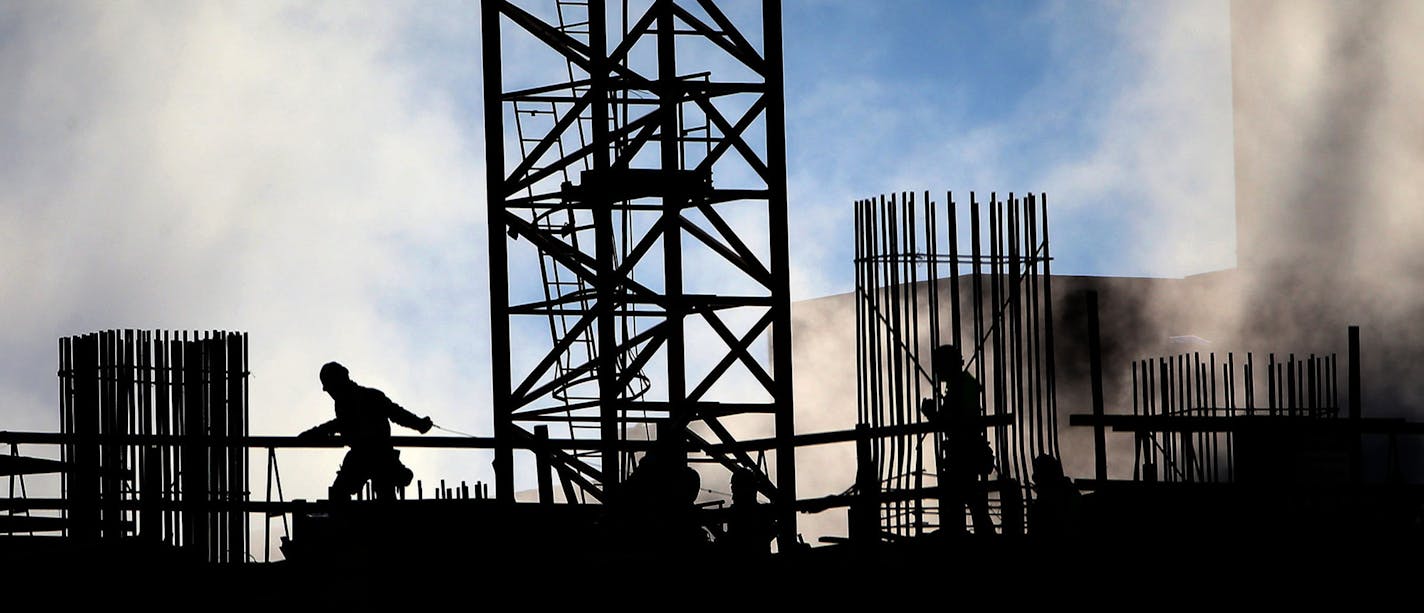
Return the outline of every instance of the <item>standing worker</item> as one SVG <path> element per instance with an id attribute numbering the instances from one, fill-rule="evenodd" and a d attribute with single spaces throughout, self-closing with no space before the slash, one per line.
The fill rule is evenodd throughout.
<path id="1" fill-rule="evenodd" d="M 995 457 L 987 439 L 984 420 L 979 412 L 981 388 L 976 379 L 963 369 L 963 359 L 958 346 L 947 344 L 936 348 L 932 355 L 932 368 L 943 393 L 921 403 L 920 411 L 945 434 L 938 470 L 942 492 L 942 521 L 945 528 L 962 532 L 963 510 L 968 505 L 975 534 L 984 535 L 995 533 L 990 516 L 986 492 L 980 480 L 995 469 Z"/>
<path id="2" fill-rule="evenodd" d="M 425 434 L 434 426 L 430 417 L 418 417 L 395 403 L 379 390 L 358 385 L 350 379 L 348 370 L 339 363 L 330 362 L 321 367 L 319 376 L 324 390 L 334 399 L 335 419 L 301 433 L 300 438 L 314 438 L 338 435 L 350 448 L 328 493 L 332 500 L 346 500 L 361 490 L 367 481 L 371 481 L 375 499 L 394 500 L 396 489 L 409 485 L 414 475 L 399 459 L 399 451 L 392 448 L 390 421 Z"/>

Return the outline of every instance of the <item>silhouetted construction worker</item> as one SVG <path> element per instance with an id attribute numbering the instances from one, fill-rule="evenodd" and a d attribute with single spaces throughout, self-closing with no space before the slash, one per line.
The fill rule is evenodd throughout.
<path id="1" fill-rule="evenodd" d="M 1033 485 L 1037 495 L 1028 508 L 1028 532 L 1031 537 L 1049 540 L 1056 540 L 1072 536 L 1076 530 L 1081 502 L 1081 495 L 1071 480 L 1064 475 L 1061 462 L 1051 455 L 1041 454 L 1033 459 Z"/>
<path id="2" fill-rule="evenodd" d="M 320 378 L 324 390 L 334 399 L 335 419 L 303 432 L 300 437 L 321 437 L 338 435 L 350 448 L 329 491 L 332 499 L 347 499 L 361 489 L 368 480 L 372 483 L 374 498 L 394 499 L 396 488 L 408 486 L 413 476 L 412 472 L 400 462 L 399 451 L 392 448 L 390 421 L 426 434 L 434 425 L 429 417 L 418 417 L 390 400 L 382 391 L 358 385 L 350 379 L 348 370 L 339 363 L 329 362 L 320 369 Z"/>
<path id="3" fill-rule="evenodd" d="M 625 481 L 617 486 L 608 509 L 608 519 L 614 538 L 621 540 L 620 546 L 647 552 L 687 553 L 707 544 L 707 533 L 697 522 L 695 501 L 701 489 L 700 477 L 696 471 L 679 460 L 677 445 L 660 441 L 642 459 Z"/>
<path id="4" fill-rule="evenodd" d="M 728 511 L 725 530 L 716 543 L 728 554 L 740 556 L 756 556 L 770 554 L 769 543 L 775 535 L 775 521 L 770 509 L 758 500 L 757 480 L 755 474 L 745 469 L 734 470 L 730 481 L 732 504 Z"/>
<path id="5" fill-rule="evenodd" d="M 975 534 L 993 534 L 993 525 L 989 513 L 986 493 L 980 482 L 980 477 L 991 473 L 995 466 L 995 458 L 987 439 L 984 423 L 979 411 L 980 386 L 975 378 L 963 369 L 963 360 L 959 348 L 949 343 L 936 348 L 932 355 L 932 367 L 942 392 L 936 398 L 923 400 L 920 411 L 945 434 L 939 469 L 941 482 L 944 526 L 952 530 L 960 529 L 955 522 L 962 520 L 962 511 L 966 505 L 970 508 Z"/>

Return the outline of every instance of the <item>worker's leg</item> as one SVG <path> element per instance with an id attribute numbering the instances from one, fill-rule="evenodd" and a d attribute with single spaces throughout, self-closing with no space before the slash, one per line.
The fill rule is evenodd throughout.
<path id="1" fill-rule="evenodd" d="M 941 489 L 941 526 L 948 534 L 961 535 L 965 533 L 965 508 L 968 501 L 964 480 L 959 472 L 951 470 L 943 475 Z"/>
<path id="2" fill-rule="evenodd" d="M 989 511 L 986 488 L 984 484 L 977 478 L 971 478 L 967 485 L 966 490 L 968 494 L 968 504 L 973 522 L 974 534 L 979 535 L 995 535 L 995 529 Z"/>
<path id="3" fill-rule="evenodd" d="M 1022 536 L 1024 532 L 1025 512 L 1021 487 L 1017 480 L 1001 477 L 997 483 L 1000 494 L 1001 516 L 1001 528 L 1000 533 L 1007 536 Z"/>
<path id="4" fill-rule="evenodd" d="M 371 480 L 373 497 L 374 499 L 383 501 L 396 500 L 396 488 L 389 478 L 382 475 L 372 476 Z"/>
<path id="5" fill-rule="evenodd" d="M 380 450 L 381 468 L 372 474 L 371 480 L 374 498 L 381 500 L 396 500 L 398 490 L 409 485 L 413 478 L 413 473 L 400 460 L 400 451 L 392 449 Z"/>
<path id="6" fill-rule="evenodd" d="M 333 500 L 349 500 L 351 496 L 359 492 L 370 477 L 369 460 L 367 454 L 357 449 L 350 449 L 346 455 L 334 481 L 329 489 L 329 497 Z"/>

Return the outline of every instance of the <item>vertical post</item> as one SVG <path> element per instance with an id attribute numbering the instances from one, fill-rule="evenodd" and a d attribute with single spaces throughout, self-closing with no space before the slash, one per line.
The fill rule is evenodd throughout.
<path id="1" fill-rule="evenodd" d="M 1255 412 L 1254 381 L 1255 372 L 1254 367 L 1253 352 L 1247 352 L 1247 360 L 1244 369 L 1244 389 L 1246 409 L 1247 416 L 1254 416 Z"/>
<path id="2" fill-rule="evenodd" d="M 951 193 L 947 193 L 948 233 L 948 243 L 950 267 L 951 313 L 952 338 L 955 346 L 959 348 L 962 356 L 965 352 L 962 342 L 961 321 L 962 317 L 960 300 L 961 293 L 959 285 L 959 257 L 957 207 Z"/>
<path id="3" fill-rule="evenodd" d="M 175 378 L 170 370 L 171 358 L 167 332 L 160 332 L 154 334 L 155 379 L 157 383 L 156 393 L 155 418 L 156 432 L 161 435 L 170 435 L 174 433 L 173 424 L 172 400 L 173 396 L 172 382 Z M 160 483 L 172 483 L 177 473 L 176 467 L 178 460 L 175 453 L 175 445 L 165 443 L 160 448 L 160 461 L 162 465 L 160 473 Z M 177 540 L 174 535 L 176 520 L 175 510 L 171 507 L 161 512 L 163 516 L 163 539 L 167 545 L 178 545 Z M 175 499 L 170 491 L 163 491 L 163 500 L 167 501 Z"/>
<path id="4" fill-rule="evenodd" d="M 1157 379 L 1160 395 L 1160 402 L 1157 414 L 1167 418 L 1171 413 L 1171 400 L 1170 371 L 1168 360 L 1159 358 L 1158 367 L 1159 374 Z M 1167 468 L 1177 466 L 1174 441 L 1174 433 L 1164 431 L 1163 436 L 1165 443 L 1163 456 L 1163 476 L 1165 481 L 1172 481 L 1173 471 Z"/>
<path id="5" fill-rule="evenodd" d="M 512 440 L 513 436 L 510 360 L 507 239 L 503 231 L 505 225 L 503 204 L 506 196 L 503 131 L 503 104 L 499 94 L 503 92 L 501 66 L 501 9 L 504 0 L 487 0 L 481 3 L 485 153 L 487 196 L 488 260 L 489 272 L 493 400 L 494 467 L 497 499 L 503 503 L 513 503 L 514 493 Z"/>
<path id="6" fill-rule="evenodd" d="M 547 505 L 554 504 L 553 489 L 548 443 L 548 427 L 544 425 L 539 425 L 534 427 L 534 433 L 536 441 L 535 451 L 539 503 Z"/>
<path id="7" fill-rule="evenodd" d="M 1141 364 L 1142 376 L 1144 389 L 1143 406 L 1145 415 L 1157 415 L 1155 408 L 1156 398 L 1156 372 L 1151 367 L 1151 360 L 1143 360 Z M 1154 445 L 1155 433 L 1141 433 L 1148 438 L 1144 442 L 1146 446 L 1146 459 L 1143 465 L 1143 480 L 1147 482 L 1156 482 L 1156 467 L 1159 463 L 1158 445 Z"/>
<path id="8" fill-rule="evenodd" d="M 902 312 L 899 301 L 903 286 L 899 281 L 898 251 L 897 194 L 892 192 L 882 209 L 881 248 L 876 255 L 884 255 L 881 266 L 884 291 L 881 306 L 883 312 L 887 312 L 883 348 L 887 374 L 884 387 L 887 400 L 882 410 L 882 423 L 889 425 L 899 424 L 903 379 L 902 353 L 895 342 L 901 335 L 900 319 Z M 878 460 L 881 479 L 889 479 L 888 488 L 898 487 L 900 453 L 898 453 L 901 439 L 887 438 L 878 442 L 879 451 Z M 893 533 L 899 520 L 898 509 L 902 501 L 893 500 L 886 503 L 887 507 L 881 529 Z"/>
<path id="9" fill-rule="evenodd" d="M 1179 354 L 1176 359 L 1173 384 L 1176 404 L 1174 414 L 1178 416 L 1189 416 L 1189 403 L 1191 390 L 1189 357 L 1185 354 Z M 1185 480 L 1189 482 L 1196 480 L 1194 471 L 1197 461 L 1198 448 L 1194 445 L 1193 440 L 1199 433 L 1184 430 L 1179 434 L 1180 448 L 1181 452 L 1179 465 L 1183 470 Z"/>
<path id="10" fill-rule="evenodd" d="M 1362 435 L 1359 428 L 1362 417 L 1361 397 L 1362 393 L 1360 351 L 1359 326 L 1348 326 L 1349 376 L 1349 392 L 1348 402 L 1349 418 L 1353 427 L 1350 451 L 1350 465 L 1352 480 L 1356 483 L 1360 483 L 1363 477 L 1362 464 L 1361 441 Z"/>
<path id="11" fill-rule="evenodd" d="M 685 319 L 687 307 L 683 294 L 683 264 L 681 242 L 683 228 L 681 212 L 688 197 L 685 180 L 681 179 L 683 141 L 679 119 L 683 88 L 677 73 L 676 25 L 672 2 L 664 2 L 656 9 L 657 94 L 659 101 L 660 164 L 664 189 L 662 194 L 664 295 L 666 299 L 667 337 L 667 399 L 670 409 L 670 427 L 667 432 L 659 428 L 657 438 L 673 437 L 671 449 L 676 449 L 675 462 L 686 466 L 685 433 L 693 411 L 686 401 L 686 364 Z M 611 360 L 614 342 L 601 345 L 602 366 L 612 370 L 617 362 Z M 604 390 L 604 405 L 616 401 L 619 390 Z M 605 47 L 593 44 L 593 51 L 599 58 L 606 52 Z M 612 272 L 613 254 L 611 250 L 606 260 Z M 605 263 L 602 254 L 599 259 L 600 267 Z M 610 278 L 605 286 L 613 287 Z"/>
<path id="12" fill-rule="evenodd" d="M 183 385 L 182 412 L 183 416 L 181 485 L 183 500 L 183 526 L 184 544 L 194 556 L 207 561 L 213 561 L 209 554 L 209 534 L 207 529 L 208 469 L 206 454 L 206 421 L 203 406 L 200 341 L 196 339 L 190 341 L 185 331 L 179 344 L 183 355 Z"/>
<path id="13" fill-rule="evenodd" d="M 145 540 L 155 543 L 162 541 L 162 524 L 160 500 L 162 488 L 158 447 L 149 445 L 142 448 L 144 456 L 143 469 L 139 479 L 141 502 L 139 536 Z"/>
<path id="14" fill-rule="evenodd" d="M 1142 414 L 1141 411 L 1139 391 L 1140 386 L 1138 374 L 1138 363 L 1133 361 L 1130 368 L 1132 375 L 1132 415 L 1136 417 Z M 1144 440 L 1141 432 L 1134 432 L 1133 481 L 1138 481 L 1141 475 L 1140 468 L 1143 458 L 1143 444 Z"/>
<path id="15" fill-rule="evenodd" d="M 789 258 L 787 209 L 786 156 L 781 5 L 779 0 L 763 0 L 763 27 L 764 53 L 767 69 L 765 77 L 767 90 L 766 133 L 769 220 L 771 241 L 772 307 L 776 312 L 772 325 L 773 373 L 776 388 L 777 490 L 780 498 L 777 516 L 779 550 L 788 552 L 796 543 L 796 512 L 793 504 L 797 495 L 796 466 L 792 438 L 795 433 L 794 420 Z"/>
<path id="16" fill-rule="evenodd" d="M 121 445 L 113 440 L 101 440 L 99 446 L 100 520 L 101 534 L 104 539 L 120 537 L 121 515 L 119 510 L 118 499 L 121 494 L 121 483 L 118 476 L 121 465 Z M 99 334 L 97 368 L 100 389 L 98 399 L 99 434 L 104 437 L 120 434 L 119 425 L 120 414 L 116 405 L 116 382 L 115 351 L 116 333 L 106 331 Z"/>
<path id="17" fill-rule="evenodd" d="M 1001 235 L 1005 244 L 1005 261 L 1007 301 L 1008 307 L 1004 315 L 1007 320 L 1007 366 L 1008 394 L 1010 398 L 1009 410 L 1021 417 L 1027 428 L 1024 433 L 1028 450 L 1026 456 L 1030 463 L 1042 446 L 1042 432 L 1035 415 L 1028 411 L 1031 407 L 1025 402 L 1022 310 L 1023 302 L 1021 265 L 1024 257 L 1020 250 L 1021 242 L 1018 201 L 1011 191 L 1001 213 L 1002 231 Z"/>
<path id="18" fill-rule="evenodd" d="M 228 486 L 228 543 L 230 551 L 230 562 L 245 563 L 247 559 L 248 541 L 248 517 L 244 503 L 248 500 L 247 487 L 248 456 L 246 416 L 245 373 L 245 335 L 236 333 L 224 333 L 222 342 L 218 347 L 226 351 L 227 414 L 228 458 L 227 474 Z"/>
<path id="19" fill-rule="evenodd" d="M 208 407 L 208 465 L 209 469 L 208 500 L 212 506 L 208 511 L 213 559 L 218 562 L 229 562 L 231 547 L 228 503 L 231 495 L 227 462 L 232 445 L 228 427 L 226 389 L 224 377 L 226 373 L 226 356 L 219 333 L 212 333 L 199 344 L 203 355 L 202 366 L 206 373 L 205 382 Z"/>
<path id="20" fill-rule="evenodd" d="M 1361 375 L 1360 352 L 1359 326 L 1349 326 L 1348 330 L 1349 372 L 1349 418 L 1358 422 L 1362 417 L 1361 402 Z"/>
<path id="21" fill-rule="evenodd" d="M 613 223 L 612 202 L 599 201 L 594 203 L 595 262 L 597 283 L 596 296 L 597 319 L 596 328 L 598 353 L 597 366 L 599 396 L 600 438 L 608 445 L 601 451 L 601 463 L 604 475 L 604 487 L 613 488 L 621 479 L 621 454 L 616 442 L 622 440 L 623 434 L 619 425 L 619 401 L 621 388 L 618 384 L 616 354 L 618 322 L 615 312 L 619 289 L 614 262 L 617 253 Z M 606 8 L 603 0 L 590 0 L 587 8 L 589 21 L 589 44 L 592 57 L 590 72 L 591 145 L 594 171 L 603 176 L 610 169 L 609 114 L 609 67 L 607 61 L 607 39 Z M 591 190 L 590 197 L 607 198 L 605 190 Z M 669 344 L 669 355 L 678 351 Z M 681 262 L 665 262 L 665 268 Z M 661 128 L 666 136 L 666 120 Z M 673 406 L 674 414 L 683 407 Z M 663 141 L 662 148 L 671 146 Z"/>
<path id="22" fill-rule="evenodd" d="M 856 425 L 856 451 L 857 467 L 856 478 L 857 498 L 850 510 L 849 524 L 850 538 L 857 546 L 868 546 L 879 540 L 879 477 L 873 454 L 868 424 L 861 423 Z"/>
<path id="23" fill-rule="evenodd" d="M 1039 243 L 1042 247 L 1043 270 L 1042 275 L 1044 349 L 1046 376 L 1046 391 L 1048 402 L 1048 411 L 1051 421 L 1053 452 L 1056 458 L 1060 452 L 1058 436 L 1058 409 L 1056 393 L 1056 360 L 1055 351 L 1052 280 L 1047 199 L 1046 193 L 1041 193 L 1040 198 L 1041 213 L 1038 226 L 1042 229 L 1042 237 Z"/>
<path id="24" fill-rule="evenodd" d="M 59 391 L 61 422 L 61 431 L 67 435 L 75 435 L 72 412 L 73 404 L 72 382 L 74 377 L 70 352 L 70 339 L 61 337 L 59 341 L 58 353 L 59 357 Z M 62 498 L 69 502 L 70 482 L 67 470 L 60 473 L 60 490 Z M 74 462 L 73 450 L 75 446 L 69 441 L 60 446 L 61 461 Z M 61 510 L 61 517 L 70 518 L 69 509 Z M 71 536 L 68 527 L 63 532 L 63 536 Z"/>
<path id="25" fill-rule="evenodd" d="M 136 410 L 136 400 L 135 351 L 134 330 L 124 330 L 119 346 L 116 380 L 118 387 L 117 410 L 121 412 L 124 434 L 140 434 L 140 423 Z M 126 493 L 122 493 L 115 499 L 122 500 L 135 500 L 139 495 L 136 490 L 143 473 L 141 463 L 142 447 L 132 444 L 124 444 L 121 452 L 123 459 L 122 465 L 124 469 L 131 471 L 132 479 Z M 120 527 L 120 534 L 136 533 L 138 525 L 138 513 L 131 509 L 120 510 L 120 518 L 133 523 L 135 529 L 131 531 Z"/>
<path id="26" fill-rule="evenodd" d="M 265 501 L 271 502 L 272 498 L 272 491 L 275 463 L 276 465 L 275 448 L 268 446 L 266 455 L 265 488 Z M 263 529 L 264 557 L 263 562 L 270 562 L 271 526 L 271 518 L 270 514 L 264 514 Z"/>
<path id="27" fill-rule="evenodd" d="M 97 540 L 100 534 L 99 509 L 99 412 L 97 391 L 99 382 L 98 359 L 98 336 L 93 334 L 75 338 L 71 352 L 74 393 L 73 412 L 76 443 L 69 459 L 77 465 L 69 482 L 72 527 L 70 534 L 80 542 Z"/>
<path id="28" fill-rule="evenodd" d="M 1094 455 L 1095 479 L 1101 482 L 1108 478 L 1104 419 L 1104 407 L 1098 301 L 1097 291 L 1089 291 L 1086 295 L 1088 323 L 1088 339 L 1092 393 L 1092 410 L 1095 418 L 1094 431 Z"/>
<path id="29" fill-rule="evenodd" d="M 1293 417 L 1298 414 L 1299 402 L 1297 394 L 1297 368 L 1295 358 L 1291 352 L 1285 365 L 1286 371 L 1286 382 L 1287 414 Z"/>
<path id="30" fill-rule="evenodd" d="M 1045 366 L 1044 353 L 1043 308 L 1042 278 L 1040 270 L 1041 258 L 1039 224 L 1035 197 L 1030 193 L 1025 198 L 1025 233 L 1028 238 L 1025 247 L 1027 258 L 1025 263 L 1029 271 L 1030 316 L 1029 327 L 1031 331 L 1030 336 L 1031 377 L 1035 410 L 1045 421 L 1046 452 L 1055 457 L 1059 456 L 1057 422 L 1051 404 L 1045 396 L 1044 378 Z"/>
<path id="31" fill-rule="evenodd" d="M 905 258 L 908 298 L 906 312 L 909 325 L 908 343 L 916 362 L 921 354 L 920 339 L 920 313 L 918 268 L 913 258 L 919 253 L 917 239 L 919 224 L 916 217 L 915 192 L 909 192 L 904 203 L 905 215 L 905 233 L 908 258 Z M 913 487 L 918 490 L 921 484 L 923 450 L 922 439 L 914 439 L 913 448 L 909 451 L 914 454 Z M 911 524 L 906 532 L 918 535 L 923 524 L 923 503 L 919 496 L 911 501 Z M 914 398 L 920 398 L 922 391 L 922 379 L 914 369 L 907 369 L 906 375 L 913 384 Z M 937 312 L 931 306 L 930 315 L 933 324 L 931 328 L 931 348 L 938 339 Z M 917 409 L 913 402 L 907 402 L 905 423 L 914 423 L 918 420 Z M 924 205 L 930 205 L 927 191 Z M 932 296 L 935 288 L 931 284 L 929 292 Z M 929 265 L 932 269 L 935 265 L 931 258 Z M 924 223 L 928 226 L 928 213 Z"/>

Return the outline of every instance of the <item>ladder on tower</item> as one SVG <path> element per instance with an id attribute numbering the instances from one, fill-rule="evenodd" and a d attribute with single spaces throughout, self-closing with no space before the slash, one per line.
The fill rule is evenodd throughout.
<path id="1" fill-rule="evenodd" d="M 541 250 L 538 257 L 545 301 L 566 301 L 567 309 L 586 313 L 594 308 L 596 293 L 587 281 L 561 265 L 552 254 Z M 573 103 L 551 99 L 536 101 L 514 101 L 513 105 L 518 143 L 523 157 L 544 138 Z M 534 227 L 579 251 L 579 233 L 592 229 L 592 219 L 586 211 L 582 219 L 575 207 L 532 208 Z M 597 328 L 591 326 L 578 333 L 554 365 L 554 377 L 561 377 L 570 371 L 598 361 Z M 589 42 L 589 3 L 585 0 L 556 0 L 559 32 Z M 600 399 L 597 386 L 598 372 L 595 367 L 552 393 L 555 399 L 571 407 L 590 405 Z M 566 435 L 573 439 L 593 439 L 602 436 L 599 421 L 576 416 L 572 407 L 562 415 Z M 578 317 L 559 310 L 548 315 L 549 334 L 555 342 L 569 337 Z M 575 151 L 588 145 L 593 117 L 582 114 L 571 125 L 578 143 L 568 143 Z M 649 380 L 638 372 L 623 392 L 623 399 L 634 399 L 643 395 L 649 387 Z M 559 169 L 558 178 L 566 185 L 572 184 L 571 165 L 575 171 L 591 169 L 589 160 L 585 159 Z M 559 134 L 546 154 L 560 160 L 568 154 L 563 134 Z M 596 466 L 602 458 L 597 451 L 579 451 L 574 456 Z M 588 85 L 570 85 L 573 100 L 587 93 Z M 569 84 L 577 83 L 574 63 L 565 61 Z M 637 355 L 634 351 L 619 355 L 620 366 L 624 366 Z M 625 339 L 637 334 L 637 329 L 619 330 L 619 336 Z M 534 188 L 530 185 L 526 194 L 534 196 Z M 537 166 L 530 169 L 535 172 L 543 169 Z M 610 123 L 617 124 L 617 118 L 610 118 Z"/>

